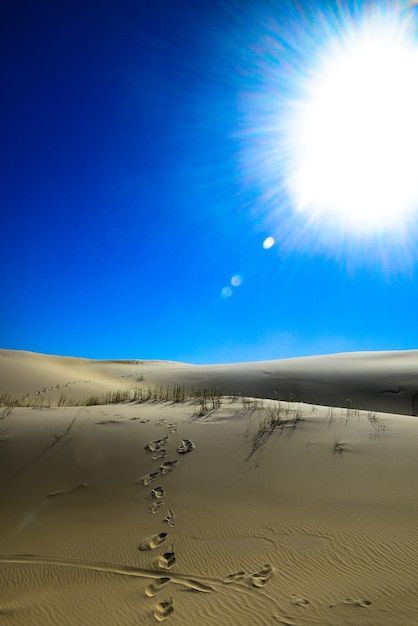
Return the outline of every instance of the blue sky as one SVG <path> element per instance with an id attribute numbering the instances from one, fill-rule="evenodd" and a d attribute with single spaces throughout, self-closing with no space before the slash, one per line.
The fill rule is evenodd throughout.
<path id="1" fill-rule="evenodd" d="M 166 359 L 202 363 L 245 361 L 357 350 L 417 349 L 416 235 L 412 218 L 401 236 L 334 232 L 297 214 L 288 195 L 283 168 L 275 156 L 282 126 L 269 131 L 269 119 L 283 119 L 286 104 L 295 96 L 304 65 L 315 53 L 320 25 L 327 19 L 334 31 L 349 15 L 361 19 L 361 4 L 347 6 L 344 19 L 334 3 L 242 2 L 176 0 L 46 1 L 7 3 L 2 15 L 1 58 L 3 96 L 1 100 L 0 263 L 1 270 L 0 347 L 57 354 L 102 358 Z M 270 249 L 262 246 L 268 236 L 276 241 Z"/>

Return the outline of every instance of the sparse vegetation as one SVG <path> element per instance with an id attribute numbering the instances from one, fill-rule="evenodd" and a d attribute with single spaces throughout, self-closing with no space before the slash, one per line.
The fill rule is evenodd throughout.
<path id="1" fill-rule="evenodd" d="M 206 414 L 210 411 L 213 411 L 220 408 L 221 404 L 222 394 L 221 390 L 217 388 L 196 388 L 191 390 L 190 397 L 191 400 L 196 402 L 200 405 L 200 409 L 197 415 L 202 416 Z"/>
<path id="2" fill-rule="evenodd" d="M 251 437 L 248 430 L 245 436 L 245 440 L 250 439 L 250 451 L 247 458 L 248 461 L 259 449 L 263 447 L 273 434 L 275 432 L 282 433 L 286 431 L 290 437 L 299 423 L 303 421 L 301 407 L 298 405 L 292 408 L 287 402 L 283 405 L 280 401 L 273 405 L 269 405 L 266 412 L 263 408 L 263 413 L 267 412 L 267 415 L 260 422 L 256 433 Z M 293 413 L 291 417 L 288 416 Z"/>
<path id="3" fill-rule="evenodd" d="M 370 435 L 371 439 L 377 438 L 382 436 L 387 432 L 387 427 L 381 418 L 377 416 L 375 412 L 369 411 L 367 415 L 368 420 L 372 427 L 374 431 Z"/>
<path id="4" fill-rule="evenodd" d="M 411 414 L 417 417 L 418 413 L 418 387 L 414 387 L 410 389 L 411 405 Z"/>
<path id="5" fill-rule="evenodd" d="M 2 407 L 0 410 L 0 419 L 4 419 L 8 417 L 11 413 L 13 409 L 14 406 L 16 406 L 16 403 L 9 394 L 0 394 L 0 407 Z"/>
<path id="6" fill-rule="evenodd" d="M 328 427 L 330 427 L 334 419 L 334 411 L 333 407 L 328 407 L 327 410 L 327 415 Z"/>
<path id="7" fill-rule="evenodd" d="M 261 421 L 257 431 L 253 437 L 251 443 L 250 451 L 248 455 L 247 460 L 249 460 L 268 440 L 274 432 L 275 428 L 279 426 L 278 420 L 272 421 L 267 417 L 262 423 Z"/>
<path id="8" fill-rule="evenodd" d="M 245 397 L 246 396 L 241 396 L 240 401 L 241 399 L 242 408 L 237 412 L 242 413 L 251 413 L 262 410 L 264 406 L 264 403 L 262 399 Z"/>
<path id="9" fill-rule="evenodd" d="M 9 406 L 13 405 L 15 401 L 12 398 L 9 393 L 2 393 L 4 394 L 0 394 L 0 406 Z"/>
<path id="10" fill-rule="evenodd" d="M 48 408 L 52 406 L 63 407 L 69 407 L 103 405 L 131 402 L 139 403 L 156 402 L 166 402 L 179 403 L 188 401 L 200 404 L 200 413 L 204 414 L 209 411 L 218 409 L 221 405 L 222 393 L 219 388 L 187 388 L 183 385 L 165 386 L 161 385 L 148 387 L 138 386 L 116 390 L 110 390 L 102 394 L 98 394 L 83 398 L 68 397 L 63 392 L 55 402 L 51 397 L 45 397 L 46 390 L 29 394 L 18 400 L 13 400 L 9 394 L 0 395 L 0 407 L 5 407 L 0 413 L 0 418 L 9 414 L 13 407 Z"/>
<path id="11" fill-rule="evenodd" d="M 335 440 L 333 447 L 333 450 L 334 456 L 338 456 L 342 457 L 342 455 L 346 452 L 350 451 L 350 447 L 345 443 L 340 441 Z"/>

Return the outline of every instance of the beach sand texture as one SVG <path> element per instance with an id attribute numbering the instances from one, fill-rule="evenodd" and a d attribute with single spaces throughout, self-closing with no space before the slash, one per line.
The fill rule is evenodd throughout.
<path id="1" fill-rule="evenodd" d="M 418 435 L 415 394 L 418 386 L 418 351 L 346 354 L 247 364 L 201 366 L 157 361 L 94 361 L 4 350 L 0 352 L 0 490 L 0 625 L 144 625 L 165 622 L 173 626 L 257 625 L 418 625 L 418 501 L 416 496 Z M 110 392 L 108 404 L 97 404 L 100 395 Z M 167 388 L 178 390 L 177 397 L 164 398 Z M 156 390 L 154 398 L 146 399 L 150 389 Z"/>

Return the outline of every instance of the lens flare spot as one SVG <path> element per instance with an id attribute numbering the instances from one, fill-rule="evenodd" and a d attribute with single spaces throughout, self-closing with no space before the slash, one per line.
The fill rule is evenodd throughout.
<path id="1" fill-rule="evenodd" d="M 242 278 L 239 274 L 232 276 L 231 281 L 231 285 L 235 287 L 237 287 L 241 285 L 242 283 Z"/>
<path id="2" fill-rule="evenodd" d="M 222 289 L 221 294 L 223 298 L 229 298 L 232 294 L 233 291 L 231 287 L 229 286 L 227 286 Z"/>
<path id="3" fill-rule="evenodd" d="M 273 237 L 269 236 L 264 240 L 263 245 L 262 243 L 264 249 L 269 249 L 274 245 L 275 241 Z"/>

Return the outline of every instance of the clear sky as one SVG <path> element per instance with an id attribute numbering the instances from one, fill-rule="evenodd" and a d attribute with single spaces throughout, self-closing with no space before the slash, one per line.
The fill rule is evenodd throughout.
<path id="1" fill-rule="evenodd" d="M 0 255 L 1 280 L 0 347 L 96 358 L 138 358 L 213 363 L 270 359 L 345 351 L 418 348 L 417 242 L 415 188 L 406 217 L 399 215 L 400 228 L 379 228 L 379 208 L 391 190 L 379 197 L 373 213 L 368 214 L 369 196 L 353 226 L 345 213 L 330 215 L 336 197 L 312 196 L 326 207 L 322 212 L 297 210 L 295 196 L 308 179 L 289 179 L 298 140 L 293 133 L 295 115 L 323 45 L 342 29 L 361 23 L 364 8 L 357 2 L 341 7 L 341 3 L 192 0 L 77 0 L 5 2 L 0 29 L 2 92 L 1 100 Z M 330 184 L 340 176 L 324 165 Z M 359 205 L 348 182 L 345 194 Z M 408 3 L 396 4 L 400 16 Z"/>

